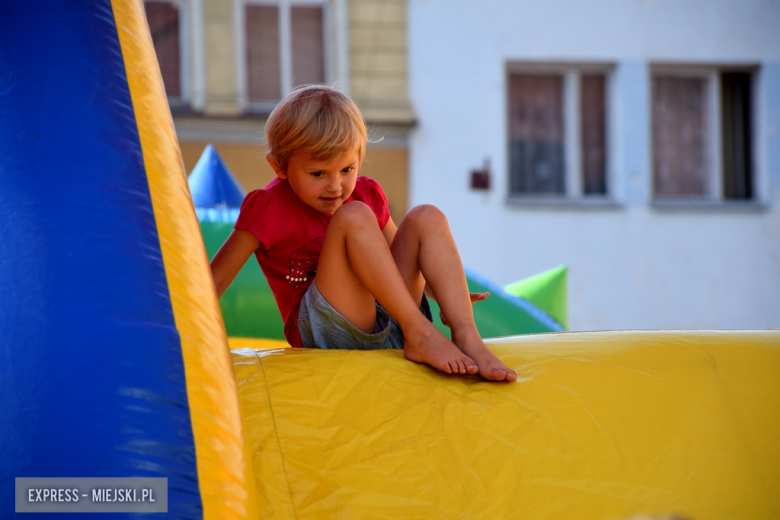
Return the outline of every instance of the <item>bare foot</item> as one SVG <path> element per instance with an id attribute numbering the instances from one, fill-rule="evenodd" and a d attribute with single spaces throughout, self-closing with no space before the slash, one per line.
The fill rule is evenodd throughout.
<path id="1" fill-rule="evenodd" d="M 428 325 L 421 326 L 420 330 L 404 330 L 404 357 L 414 362 L 427 364 L 449 374 L 475 374 L 479 371 L 479 367 L 475 361 L 465 354 L 454 344 L 445 337 L 429 322 L 424 322 Z"/>
<path id="2" fill-rule="evenodd" d="M 453 336 L 453 342 L 466 354 L 475 360 L 479 368 L 479 372 L 482 377 L 489 380 L 498 381 L 515 381 L 517 377 L 515 371 L 511 370 L 496 357 L 487 347 L 479 336 L 462 340 Z"/>

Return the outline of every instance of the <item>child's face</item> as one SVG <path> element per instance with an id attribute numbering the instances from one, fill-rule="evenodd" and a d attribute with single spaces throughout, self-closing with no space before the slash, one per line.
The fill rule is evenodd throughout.
<path id="1" fill-rule="evenodd" d="M 270 157 L 269 161 L 280 178 L 288 179 L 293 190 L 300 200 L 311 207 L 322 213 L 331 214 L 335 212 L 353 192 L 355 185 L 360 161 L 358 151 L 338 156 L 329 160 L 318 160 L 308 153 L 294 153 L 290 158 L 286 172 L 281 172 Z"/>

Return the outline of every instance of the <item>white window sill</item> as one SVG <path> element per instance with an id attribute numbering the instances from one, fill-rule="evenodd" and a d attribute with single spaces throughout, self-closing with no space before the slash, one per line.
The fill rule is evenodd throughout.
<path id="1" fill-rule="evenodd" d="M 583 210 L 618 210 L 623 209 L 623 205 L 608 197 L 598 196 L 570 197 L 550 195 L 546 196 L 538 195 L 519 195 L 515 194 L 508 197 L 507 202 L 508 206 L 524 209 Z"/>
<path id="2" fill-rule="evenodd" d="M 770 205 L 765 202 L 754 200 L 732 200 L 688 199 L 684 198 L 678 199 L 669 198 L 665 199 L 654 199 L 651 203 L 651 209 L 664 212 L 716 212 L 739 213 L 760 213 L 768 210 Z"/>

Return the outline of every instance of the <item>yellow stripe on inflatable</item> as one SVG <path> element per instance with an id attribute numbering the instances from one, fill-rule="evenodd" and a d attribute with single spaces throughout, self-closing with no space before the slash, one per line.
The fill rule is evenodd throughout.
<path id="1" fill-rule="evenodd" d="M 488 383 L 476 377 L 447 376 L 404 359 L 400 351 L 272 350 L 233 350 L 233 358 L 246 429 L 254 461 L 260 518 L 428 519 L 433 518 L 555 520 L 623 520 L 676 514 L 685 519 L 744 518 L 755 520 L 780 518 L 780 383 L 780 331 L 749 332 L 619 332 L 543 334 L 491 340 L 488 345 L 520 376 L 516 383 Z"/>
<path id="2" fill-rule="evenodd" d="M 229 346 L 231 350 L 238 349 L 258 349 L 263 350 L 268 349 L 291 348 L 289 344 L 285 341 L 272 339 L 258 338 L 228 337 Z"/>
<path id="3" fill-rule="evenodd" d="M 138 129 L 176 326 L 180 335 L 186 378 L 187 391 L 196 451 L 198 477 L 204 516 L 208 519 L 257 518 L 257 510 L 252 471 L 244 441 L 238 401 L 226 337 L 202 239 L 187 183 L 180 152 L 141 0 L 111 0 Z"/>

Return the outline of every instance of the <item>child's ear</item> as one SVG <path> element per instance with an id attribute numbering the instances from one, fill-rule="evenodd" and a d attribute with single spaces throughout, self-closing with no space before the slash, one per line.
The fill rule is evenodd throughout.
<path id="1" fill-rule="evenodd" d="M 274 171 L 279 178 L 285 180 L 287 177 L 286 173 L 282 169 L 277 161 L 275 156 L 269 152 L 266 156 L 267 161 Z"/>

